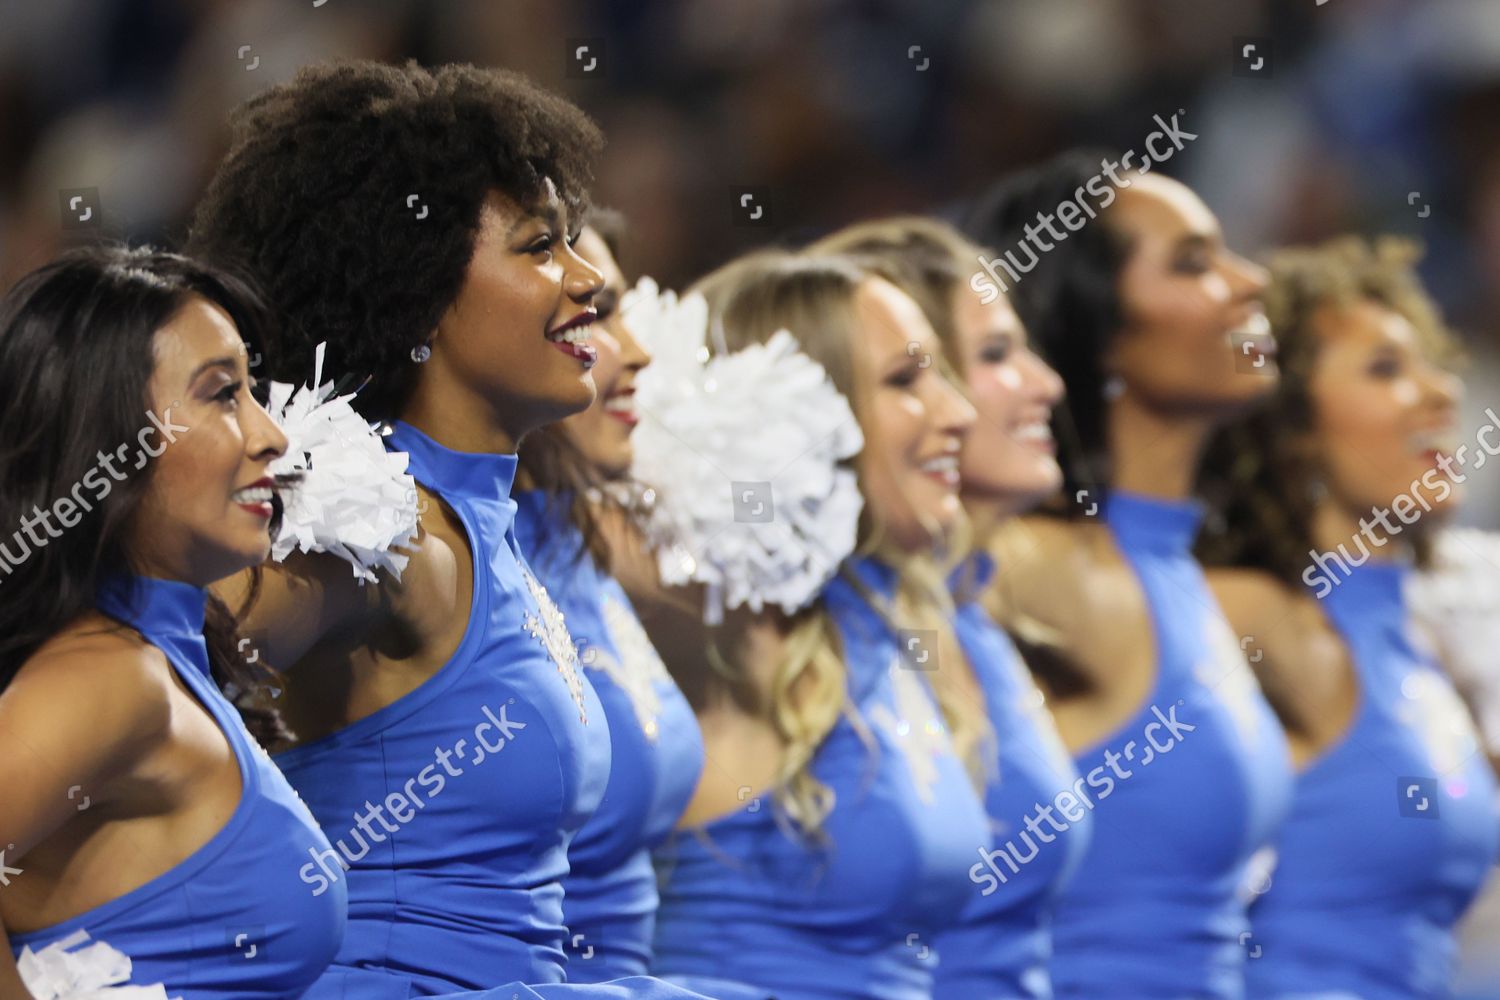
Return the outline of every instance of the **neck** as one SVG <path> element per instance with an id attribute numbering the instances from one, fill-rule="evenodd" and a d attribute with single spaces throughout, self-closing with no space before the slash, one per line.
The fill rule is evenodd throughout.
<path id="1" fill-rule="evenodd" d="M 1192 493 L 1200 460 L 1208 438 L 1215 426 L 1206 418 L 1163 414 L 1148 407 L 1127 389 L 1121 396 L 1110 404 L 1106 420 L 1112 466 L 1111 488 L 1160 499 L 1177 500 L 1188 498 Z"/>
<path id="2" fill-rule="evenodd" d="M 1376 562 L 1389 562 L 1406 557 L 1409 553 L 1409 536 L 1402 533 L 1403 525 L 1386 510 L 1377 513 L 1369 509 L 1355 510 L 1330 497 L 1318 503 L 1314 508 L 1311 531 L 1312 543 L 1319 552 L 1336 552 L 1341 545 L 1349 552 L 1368 551 L 1370 560 Z"/>
<path id="3" fill-rule="evenodd" d="M 419 430 L 444 447 L 455 451 L 475 453 L 514 454 L 525 431 L 515 429 L 515 422 L 499 412 L 490 401 L 462 387 L 458 380 L 436 377 L 440 373 L 434 372 L 435 377 L 419 379 L 411 397 L 400 415 L 400 419 Z M 439 364 L 439 356 L 435 353 L 427 364 Z"/>
<path id="4" fill-rule="evenodd" d="M 977 550 L 986 549 L 992 537 L 1006 521 L 1019 512 L 1004 501 L 986 497 L 978 497 L 965 495 L 963 499 L 964 508 L 973 534 L 972 547 Z"/>

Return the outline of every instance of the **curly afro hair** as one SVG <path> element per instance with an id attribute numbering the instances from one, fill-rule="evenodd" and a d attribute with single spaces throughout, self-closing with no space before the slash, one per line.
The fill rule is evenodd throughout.
<path id="1" fill-rule="evenodd" d="M 328 368 L 335 378 L 369 379 L 354 404 L 371 421 L 397 417 L 414 384 L 413 349 L 425 341 L 460 290 L 475 245 L 482 202 L 493 189 L 526 206 L 542 195 L 544 179 L 551 179 L 574 221 L 586 213 L 593 165 L 603 145 L 602 133 L 580 109 L 515 73 L 454 64 L 435 68 L 350 61 L 315 65 L 244 103 L 231 115 L 231 146 L 195 213 L 188 241 L 194 255 L 245 269 L 259 281 L 277 314 L 263 373 L 298 385 L 309 376 L 316 343 L 329 340 Z"/>

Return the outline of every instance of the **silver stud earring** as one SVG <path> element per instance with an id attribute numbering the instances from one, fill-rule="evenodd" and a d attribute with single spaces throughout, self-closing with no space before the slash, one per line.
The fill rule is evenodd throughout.
<path id="1" fill-rule="evenodd" d="M 1102 387 L 1102 397 L 1107 400 L 1112 400 L 1117 398 L 1124 393 L 1125 383 L 1122 377 L 1117 374 L 1111 374 L 1105 380 Z"/>
<path id="2" fill-rule="evenodd" d="M 425 342 L 412 349 L 410 356 L 413 361 L 418 364 L 424 363 L 431 357 L 431 349 L 429 344 Z"/>

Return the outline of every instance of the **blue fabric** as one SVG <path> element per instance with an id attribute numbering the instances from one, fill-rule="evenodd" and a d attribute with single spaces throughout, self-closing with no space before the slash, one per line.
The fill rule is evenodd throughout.
<path id="1" fill-rule="evenodd" d="M 344 878 L 349 888 L 349 928 L 334 965 L 308 995 L 314 998 L 376 995 L 380 975 L 407 983 L 412 996 L 491 988 L 498 982 L 559 983 L 565 980 L 563 889 L 569 843 L 604 795 L 611 748 L 604 710 L 578 662 L 570 639 L 518 550 L 512 526 L 517 505 L 509 497 L 516 466 L 514 455 L 458 453 L 443 447 L 409 425 L 397 424 L 386 446 L 410 454 L 410 473 L 451 507 L 465 530 L 473 557 L 472 603 L 467 630 L 449 662 L 418 688 L 356 723 L 277 757 L 336 847 L 325 856 L 305 859 L 301 877 L 314 885 Z"/>
<path id="2" fill-rule="evenodd" d="M 1291 816 L 1278 841 L 1279 861 L 1270 890 L 1252 908 L 1253 939 L 1260 953 L 1247 972 L 1252 996 L 1269 998 L 1338 992 L 1373 1000 L 1449 997 L 1454 968 L 1453 926 L 1474 897 L 1495 859 L 1500 828 L 1494 779 L 1464 707 L 1449 682 L 1411 642 L 1403 590 L 1409 570 L 1404 565 L 1371 562 L 1355 570 L 1321 600 L 1323 610 L 1346 643 L 1360 688 L 1356 715 L 1346 736 L 1310 763 L 1298 778 Z"/>
<path id="3" fill-rule="evenodd" d="M 982 806 L 951 746 L 923 675 L 900 664 L 898 638 L 861 592 L 842 575 L 829 584 L 822 597 L 842 639 L 850 703 L 858 709 L 868 744 L 845 713 L 815 753 L 811 772 L 835 793 L 833 810 L 822 826 L 823 841 L 812 845 L 777 817 L 768 791 L 748 797 L 744 808 L 691 830 L 681 831 L 658 852 L 663 897 L 657 925 L 657 973 L 726 999 L 744 994 L 731 990 L 715 993 L 709 983 L 717 979 L 768 992 L 782 1000 L 930 1000 L 936 957 L 930 945 L 976 890 L 967 873 L 978 845 L 990 842 Z M 844 568 L 881 600 L 891 596 L 895 580 L 891 571 L 870 560 L 855 560 Z"/>
<path id="4" fill-rule="evenodd" d="M 1068 793 L 1079 777 L 1038 690 L 1008 636 L 992 620 L 977 599 L 994 575 L 994 563 L 980 552 L 954 573 L 955 631 L 966 656 L 985 693 L 987 709 L 996 734 L 998 766 L 986 791 L 985 804 L 995 844 L 1009 843 L 1011 863 L 984 852 L 970 870 L 974 893 L 960 925 L 938 937 L 939 964 L 934 995 L 945 1000 L 1042 1000 L 1053 996 L 1048 965 L 1051 955 L 1051 914 L 1058 896 L 1087 851 L 1092 830 L 1092 813 Z M 1013 861 L 1030 856 L 1023 865 Z"/>
<path id="5" fill-rule="evenodd" d="M 9 937 L 17 956 L 25 945 L 37 950 L 80 929 L 131 957 L 133 983 L 164 984 L 168 995 L 189 1000 L 298 997 L 334 955 L 345 928 L 345 896 L 342 884 L 316 896 L 296 875 L 296 859 L 329 846 L 312 817 L 211 679 L 203 632 L 206 591 L 183 582 L 135 577 L 114 577 L 101 586 L 95 603 L 103 613 L 133 627 L 162 652 L 174 671 L 222 729 L 239 767 L 242 792 L 237 808 L 223 828 L 181 864 L 123 896 L 44 931 Z"/>
<path id="6" fill-rule="evenodd" d="M 1074 757 L 1094 819 L 1093 843 L 1057 907 L 1054 924 L 1053 987 L 1058 998 L 1144 1000 L 1188 997 L 1233 1000 L 1244 996 L 1247 921 L 1244 899 L 1251 855 L 1268 845 L 1290 806 L 1292 775 L 1287 743 L 1190 551 L 1202 514 L 1198 504 L 1155 499 L 1116 491 L 1103 511 L 1110 531 L 1143 590 L 1154 632 L 1158 676 L 1142 707 L 1113 736 Z"/>
<path id="7" fill-rule="evenodd" d="M 568 979 L 572 982 L 598 982 L 647 973 L 658 899 L 650 849 L 672 830 L 693 793 L 703 765 L 702 736 L 692 710 L 653 649 L 619 583 L 600 570 L 584 546 L 581 533 L 567 515 L 567 496 L 551 501 L 539 490 L 517 494 L 516 535 L 522 551 L 563 613 L 608 721 L 612 753 L 609 781 L 600 805 L 569 846 L 570 873 L 564 881 L 564 919 L 568 929 Z"/>

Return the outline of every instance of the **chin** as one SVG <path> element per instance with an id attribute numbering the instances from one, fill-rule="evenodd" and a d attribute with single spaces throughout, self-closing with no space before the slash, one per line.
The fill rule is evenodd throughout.
<path id="1" fill-rule="evenodd" d="M 556 423 L 587 411 L 594 401 L 594 387 L 591 379 L 586 376 L 576 382 L 560 388 L 556 392 L 540 397 L 532 397 L 531 410 L 537 417 L 535 426 L 541 426 Z"/>
<path id="2" fill-rule="evenodd" d="M 601 461 L 593 463 L 596 474 L 605 481 L 615 481 L 625 478 L 628 474 L 633 461 L 633 450 L 627 448 L 622 452 L 618 452 L 605 458 Z"/>

